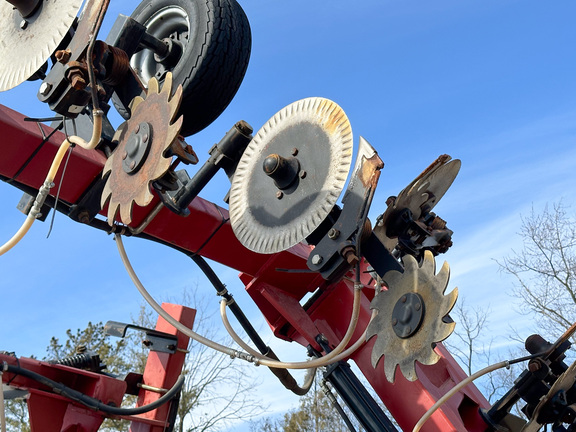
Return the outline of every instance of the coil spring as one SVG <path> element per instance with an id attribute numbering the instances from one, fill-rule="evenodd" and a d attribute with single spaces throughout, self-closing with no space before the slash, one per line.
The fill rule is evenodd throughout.
<path id="1" fill-rule="evenodd" d="M 95 372 L 99 372 L 104 368 L 102 368 L 99 355 L 95 354 L 87 353 L 82 353 L 58 360 L 53 362 L 55 364 L 63 365 L 79 369 L 87 370 Z"/>

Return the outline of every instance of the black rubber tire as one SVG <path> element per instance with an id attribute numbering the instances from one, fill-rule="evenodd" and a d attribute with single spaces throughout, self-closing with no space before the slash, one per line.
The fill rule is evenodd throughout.
<path id="1" fill-rule="evenodd" d="M 183 98 L 179 114 L 185 115 L 181 135 L 189 136 L 203 129 L 211 123 L 224 111 L 235 95 L 243 79 L 248 65 L 251 48 L 251 34 L 248 20 L 244 12 L 236 0 L 145 0 L 133 11 L 132 18 L 147 27 L 149 33 L 160 39 L 170 36 L 170 32 L 176 30 L 176 38 L 181 39 L 184 50 L 177 64 L 167 69 L 173 73 L 174 88 L 181 83 L 183 89 Z M 144 83 L 147 83 L 153 72 L 162 80 L 163 66 L 157 63 L 158 70 L 154 71 L 154 54 L 149 50 L 142 50 L 132 56 L 131 63 Z M 186 19 L 188 23 L 187 38 L 184 31 Z M 167 25 L 165 20 L 173 20 Z"/>

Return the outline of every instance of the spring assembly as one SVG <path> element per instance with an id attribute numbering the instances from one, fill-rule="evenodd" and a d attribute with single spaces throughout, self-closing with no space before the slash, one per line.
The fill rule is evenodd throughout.
<path id="1" fill-rule="evenodd" d="M 51 362 L 51 363 L 56 364 L 63 365 L 79 369 L 86 370 L 94 372 L 100 372 L 107 367 L 102 364 L 99 355 L 88 352 L 84 352 L 65 358 Z"/>

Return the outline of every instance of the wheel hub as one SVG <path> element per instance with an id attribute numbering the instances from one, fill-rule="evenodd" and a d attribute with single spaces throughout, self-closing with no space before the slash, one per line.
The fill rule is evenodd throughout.
<path id="1" fill-rule="evenodd" d="M 399 337 L 403 339 L 408 338 L 417 332 L 422 322 L 424 315 L 424 305 L 421 295 L 411 292 L 402 296 L 397 302 L 393 309 L 391 322 L 395 333 Z"/>
<path id="2" fill-rule="evenodd" d="M 128 139 L 123 155 L 123 161 L 122 166 L 125 173 L 132 174 L 138 172 L 144 163 L 148 155 L 152 140 L 152 133 L 151 124 L 144 122 L 139 124 L 135 130 Z"/>

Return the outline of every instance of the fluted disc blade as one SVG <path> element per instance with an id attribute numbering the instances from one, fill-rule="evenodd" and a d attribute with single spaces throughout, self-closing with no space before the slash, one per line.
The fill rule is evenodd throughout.
<path id="1" fill-rule="evenodd" d="M 108 175 L 101 199 L 102 207 L 108 202 L 108 221 L 111 226 L 119 212 L 120 220 L 127 225 L 132 222 L 132 211 L 135 204 L 141 207 L 148 206 L 154 197 L 150 190 L 151 183 L 166 174 L 170 168 L 171 158 L 164 155 L 178 137 L 182 124 L 182 116 L 176 118 L 182 94 L 180 85 L 171 97 L 173 83 L 169 72 L 161 90 L 155 77 L 150 80 L 147 93 L 145 98 L 137 96 L 132 103 L 132 117 L 119 128 L 114 139 L 119 144 L 105 164 L 103 175 Z"/>
<path id="2" fill-rule="evenodd" d="M 23 24 L 23 19 L 14 6 L 6 1 L 0 1 L 0 91 L 5 91 L 17 86 L 32 76 L 49 58 L 64 38 L 75 19 L 82 4 L 82 0 L 43 0 L 39 10 L 26 20 L 27 24 Z"/>
<path id="3" fill-rule="evenodd" d="M 449 267 L 446 262 L 437 274 L 433 255 L 430 251 L 426 251 L 420 267 L 415 258 L 409 255 L 404 256 L 404 273 L 393 271 L 386 273 L 383 278 L 388 289 L 381 292 L 372 300 L 371 309 L 378 309 L 378 314 L 368 327 L 367 339 L 377 336 L 372 353 L 372 363 L 375 368 L 383 356 L 385 376 L 389 382 L 394 382 L 397 366 L 406 379 L 413 381 L 418 380 L 415 362 L 426 365 L 435 364 L 441 358 L 434 350 L 435 344 L 444 340 L 454 331 L 455 322 L 446 322 L 442 319 L 447 316 L 457 300 L 458 292 L 457 288 L 444 296 L 449 280 Z"/>
<path id="4" fill-rule="evenodd" d="M 317 97 L 297 101 L 278 112 L 260 129 L 243 154 L 234 176 L 230 198 L 230 215 L 232 227 L 235 234 L 243 245 L 252 251 L 269 254 L 285 250 L 302 241 L 318 227 L 330 212 L 338 199 L 347 179 L 352 159 L 352 133 L 349 121 L 342 109 L 332 101 Z M 280 188 L 264 171 L 263 164 L 266 158 L 274 154 L 290 160 L 297 159 L 298 173 L 289 187 Z"/>

